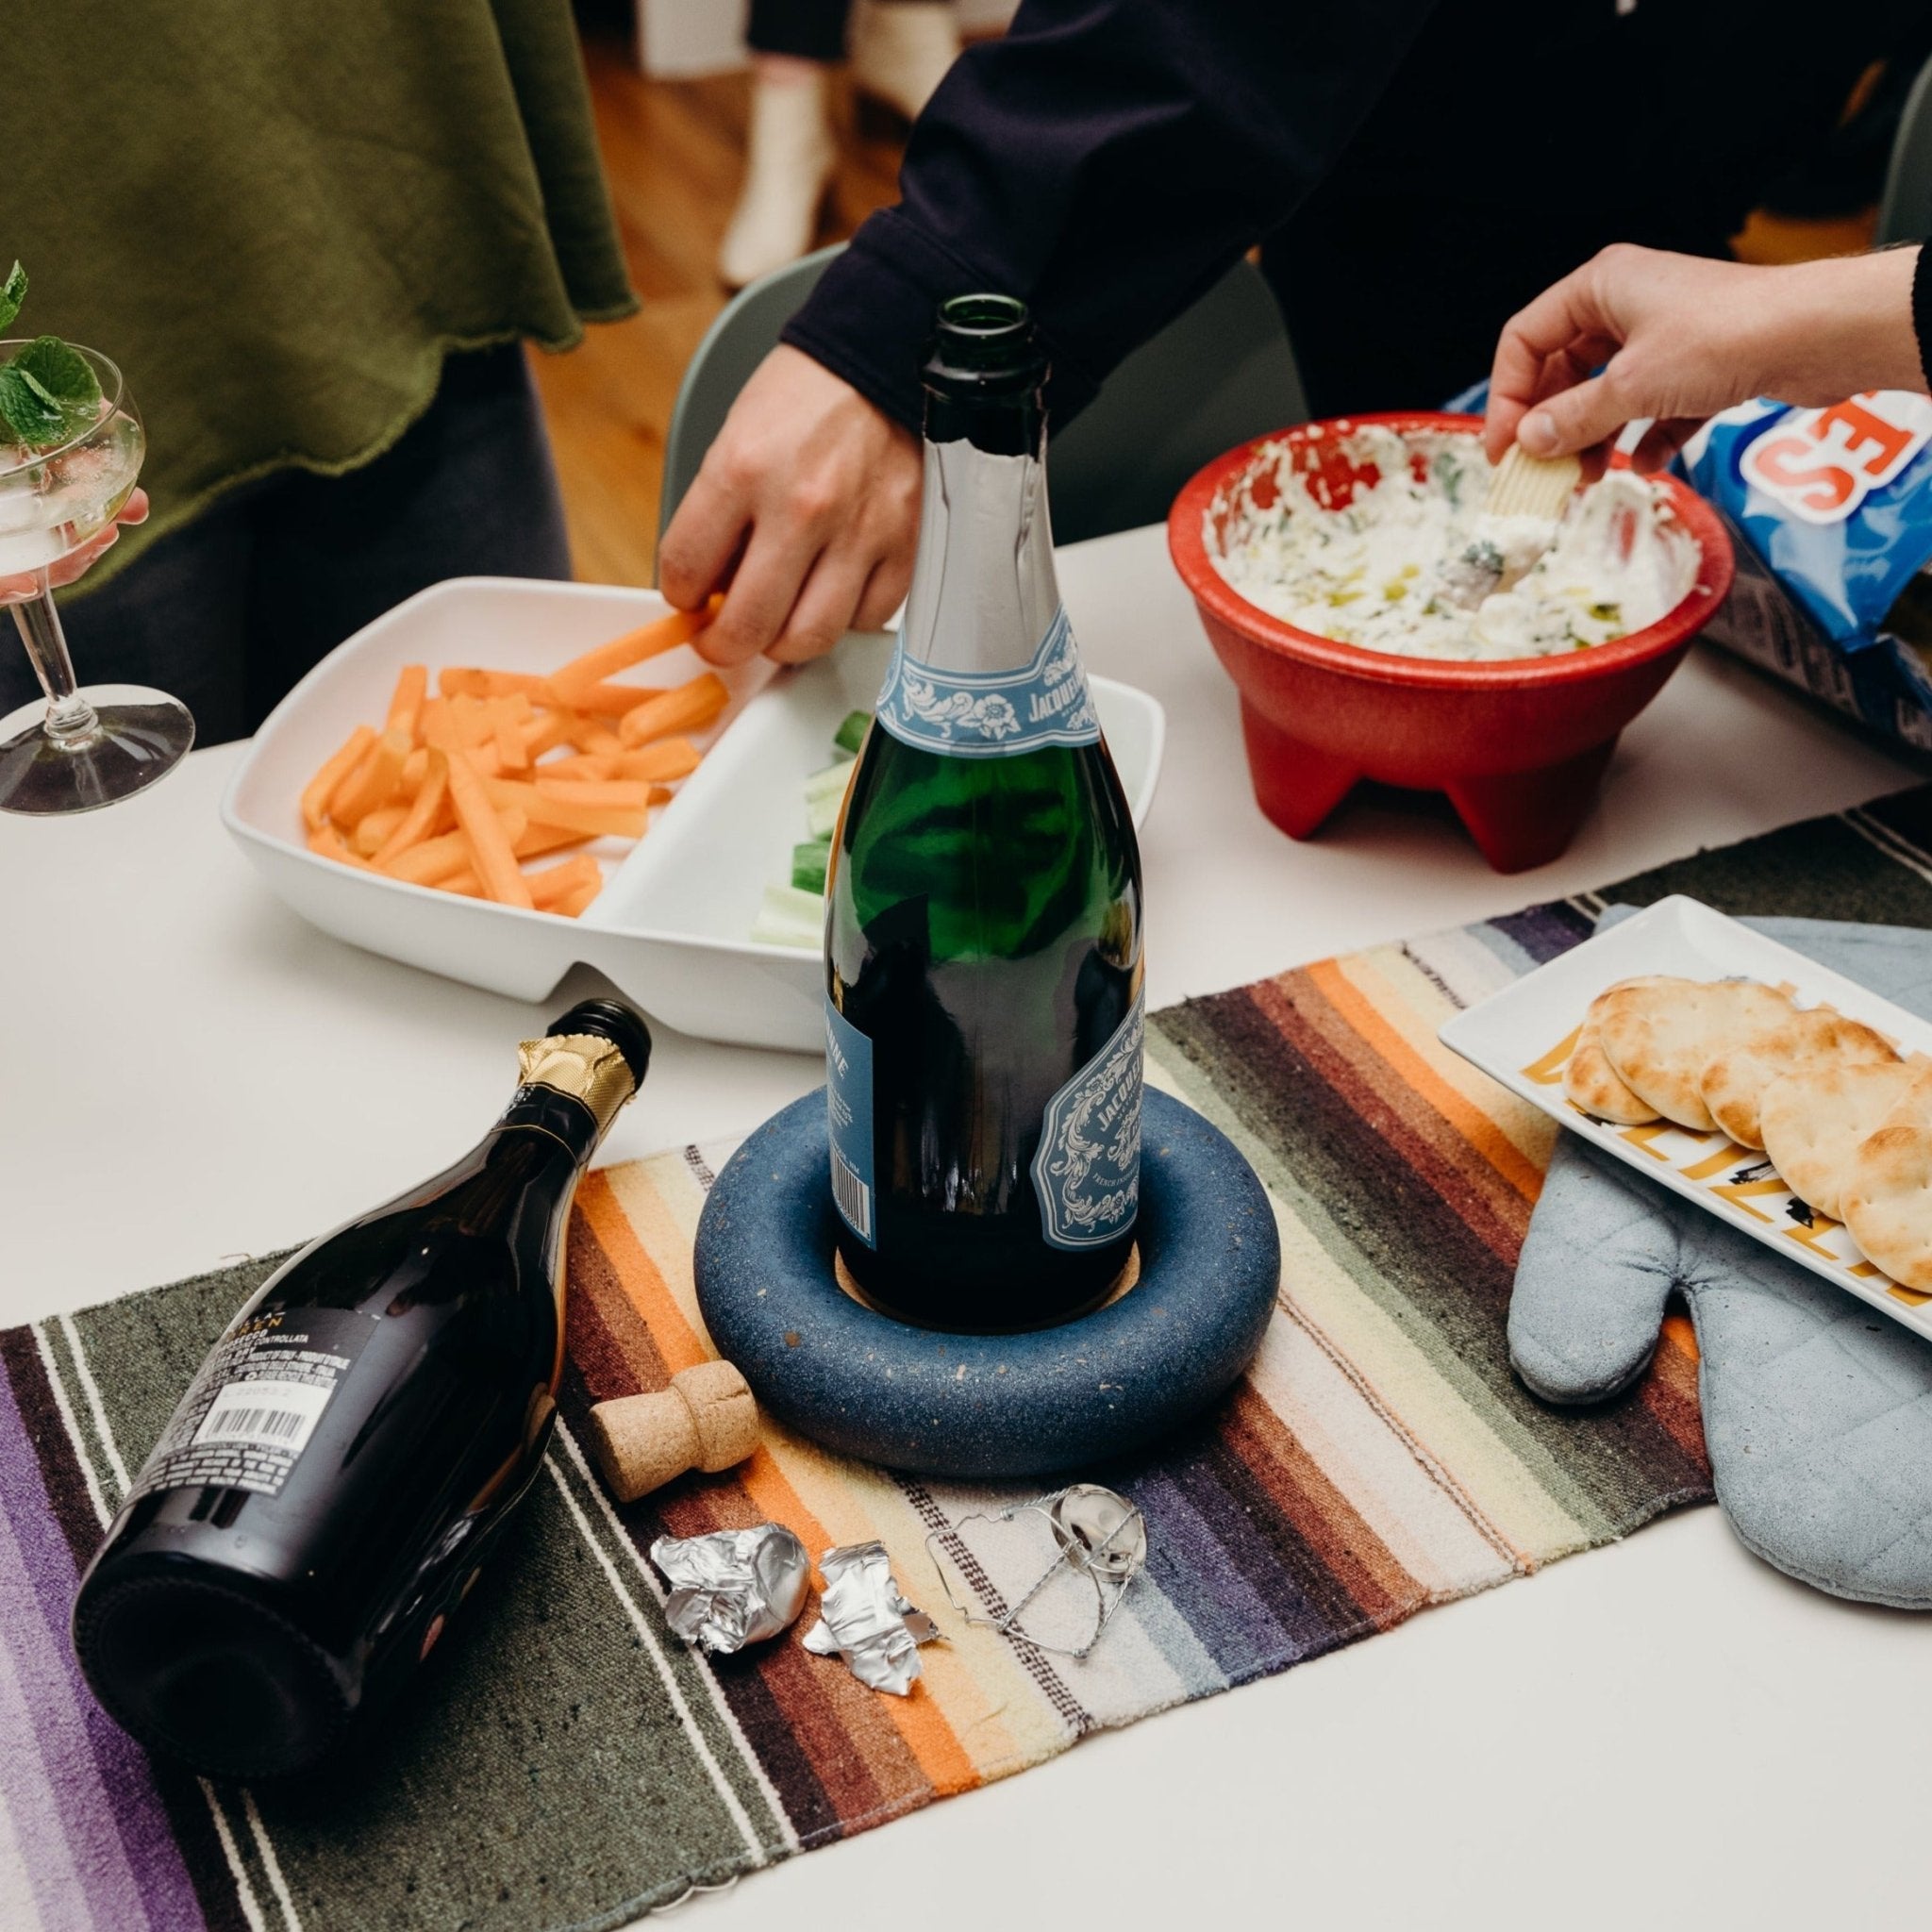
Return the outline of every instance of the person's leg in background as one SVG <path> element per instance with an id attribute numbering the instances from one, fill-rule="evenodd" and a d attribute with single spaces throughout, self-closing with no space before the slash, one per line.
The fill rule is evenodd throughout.
<path id="1" fill-rule="evenodd" d="M 251 641 L 246 691 L 247 729 L 255 729 L 283 694 L 336 644 L 414 592 L 451 576 L 484 575 L 568 579 L 572 574 L 562 505 L 545 429 L 521 344 L 449 356 L 435 402 L 389 451 L 341 478 L 291 472 L 259 506 L 249 596 Z"/>
<path id="2" fill-rule="evenodd" d="M 849 18 L 852 58 L 858 83 L 914 120 L 960 48 L 948 0 L 859 0 L 855 15 L 853 0 L 752 0 L 746 38 L 754 57 L 745 184 L 720 249 L 719 275 L 729 287 L 740 288 L 808 252 L 815 235 L 819 212 L 837 158 L 827 86 L 830 68 L 846 58 Z"/>

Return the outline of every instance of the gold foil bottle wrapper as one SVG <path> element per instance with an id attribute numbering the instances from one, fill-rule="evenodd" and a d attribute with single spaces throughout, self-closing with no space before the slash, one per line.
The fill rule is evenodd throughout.
<path id="1" fill-rule="evenodd" d="M 582 1101 L 596 1120 L 600 1133 L 607 1130 L 619 1110 L 635 1093 L 637 1081 L 616 1042 L 597 1035 L 557 1035 L 522 1042 L 519 1049 L 521 1083 L 546 1087 Z"/>

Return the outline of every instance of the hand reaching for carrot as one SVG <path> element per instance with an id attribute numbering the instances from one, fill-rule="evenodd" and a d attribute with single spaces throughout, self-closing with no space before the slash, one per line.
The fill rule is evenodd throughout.
<path id="1" fill-rule="evenodd" d="M 447 667 L 431 693 L 426 666 L 404 667 L 382 725 L 360 724 L 304 789 L 301 807 L 308 847 L 322 857 L 412 884 L 572 918 L 582 912 L 602 890 L 602 867 L 587 851 L 532 872 L 523 862 L 605 837 L 635 839 L 701 758 L 688 735 L 709 726 L 729 702 L 725 684 L 710 671 L 667 690 L 613 682 L 618 673 L 693 640 L 715 613 L 715 601 L 700 612 L 675 612 L 594 648 L 549 675 Z"/>

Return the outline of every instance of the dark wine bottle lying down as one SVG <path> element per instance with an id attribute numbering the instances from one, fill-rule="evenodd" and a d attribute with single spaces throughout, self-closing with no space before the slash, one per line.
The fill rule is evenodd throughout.
<path id="1" fill-rule="evenodd" d="M 615 1000 L 580 1003 L 522 1049 L 522 1081 L 507 1112 L 475 1150 L 426 1183 L 311 1244 L 278 1270 L 242 1310 L 204 1364 L 128 1493 L 76 1595 L 73 1636 L 83 1674 L 107 1711 L 138 1740 L 211 1774 L 258 1779 L 305 1771 L 365 1730 L 427 1657 L 537 1473 L 552 1429 L 563 1345 L 564 1236 L 576 1184 L 606 1129 L 645 1074 L 652 1042 L 641 1017 Z"/>

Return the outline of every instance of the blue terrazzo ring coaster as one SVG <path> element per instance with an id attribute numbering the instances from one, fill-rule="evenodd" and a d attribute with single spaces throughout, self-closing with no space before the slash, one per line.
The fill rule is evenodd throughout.
<path id="1" fill-rule="evenodd" d="M 905 1471 L 958 1477 L 1029 1476 L 1091 1465 L 1149 1443 L 1210 1405 L 1236 1380 L 1261 1341 L 1279 1285 L 1279 1243 L 1271 1207 L 1252 1168 L 1225 1136 L 1185 1104 L 1150 1088 L 1144 1094 L 1138 1283 L 1108 1306 L 1058 1327 L 1011 1336 L 967 1336 L 916 1328 L 868 1308 L 843 1292 L 834 1278 L 835 1212 L 829 1197 L 827 1131 L 823 1089 L 781 1111 L 744 1141 L 712 1187 L 696 1233 L 695 1274 L 700 1309 L 720 1354 L 739 1366 L 761 1405 L 789 1427 L 833 1450 Z"/>

